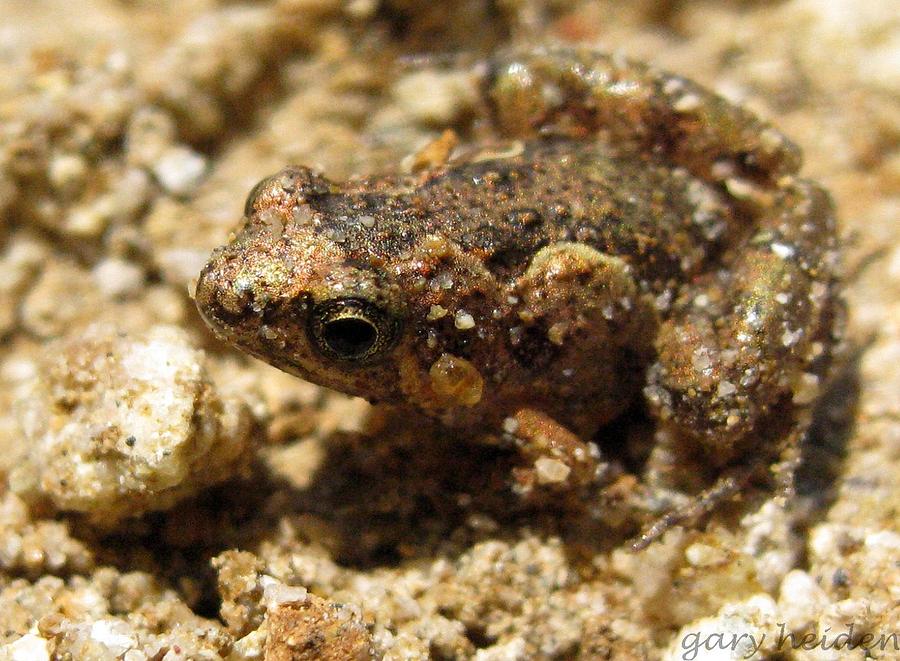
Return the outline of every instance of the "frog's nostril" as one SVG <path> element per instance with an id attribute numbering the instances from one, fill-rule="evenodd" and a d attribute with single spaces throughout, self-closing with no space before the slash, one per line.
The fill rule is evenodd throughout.
<path id="1" fill-rule="evenodd" d="M 201 314 L 210 326 L 216 326 L 226 319 L 230 320 L 236 316 L 241 315 L 245 312 L 251 300 L 251 292 L 244 288 L 237 287 L 223 270 L 219 264 L 212 262 L 203 269 L 198 279 L 194 295 L 196 305 Z"/>

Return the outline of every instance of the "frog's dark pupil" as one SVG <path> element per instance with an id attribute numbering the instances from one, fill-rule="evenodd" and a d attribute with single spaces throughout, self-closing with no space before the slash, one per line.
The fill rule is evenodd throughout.
<path id="1" fill-rule="evenodd" d="M 350 358 L 365 354 L 376 343 L 378 331 L 375 326 L 365 319 L 354 317 L 347 317 L 334 320 L 325 324 L 323 338 L 330 349 L 339 355 Z"/>
<path id="2" fill-rule="evenodd" d="M 308 336 L 313 347 L 328 359 L 339 361 L 347 368 L 368 364 L 386 356 L 387 352 L 396 340 L 398 335 L 399 323 L 380 306 L 370 301 L 354 297 L 343 297 L 324 301 L 315 305 L 310 313 L 302 312 L 309 320 Z"/>

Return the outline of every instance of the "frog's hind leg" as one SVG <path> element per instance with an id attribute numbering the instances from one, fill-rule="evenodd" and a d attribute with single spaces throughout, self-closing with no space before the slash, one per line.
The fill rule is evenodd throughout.
<path id="1" fill-rule="evenodd" d="M 722 503 L 743 491 L 758 466 L 736 468 L 728 471 L 719 477 L 713 485 L 691 499 L 686 506 L 677 508 L 666 513 L 658 518 L 649 526 L 642 531 L 640 535 L 631 545 L 631 550 L 637 552 L 643 550 L 658 539 L 668 530 L 689 521 L 693 521 L 713 511 Z"/>
<path id="2" fill-rule="evenodd" d="M 658 360 L 649 371 L 645 393 L 657 418 L 679 435 L 700 441 L 708 450 L 711 464 L 724 463 L 759 437 L 758 423 L 773 414 L 793 419 L 810 404 L 829 363 L 837 329 L 836 243 L 833 211 L 828 194 L 811 182 L 789 179 L 775 189 L 760 193 L 753 233 L 724 258 L 726 266 L 685 287 L 657 337 Z"/>
<path id="3" fill-rule="evenodd" d="M 755 476 L 768 470 L 775 482 L 778 497 L 783 501 L 789 501 L 795 492 L 795 473 L 801 461 L 801 439 L 805 437 L 805 429 L 795 428 L 776 442 L 776 447 L 770 452 L 763 451 L 738 465 L 730 466 L 719 475 L 713 484 L 694 496 L 684 505 L 671 510 L 660 516 L 642 530 L 640 534 L 631 544 L 631 551 L 640 552 L 659 539 L 669 530 L 677 526 L 694 522 L 718 509 L 720 505 L 740 494 L 744 493 Z M 773 466 L 772 461 L 777 455 L 778 461 Z"/>
<path id="4" fill-rule="evenodd" d="M 615 55 L 604 54 L 587 48 L 551 48 L 501 54 L 489 61 L 483 76 L 483 97 L 499 130 L 509 136 L 524 137 L 547 133 L 563 133 L 571 136 L 604 135 L 615 145 L 634 145 L 637 149 L 665 154 L 668 160 L 707 180 L 723 180 L 736 176 L 772 181 L 797 171 L 801 162 L 799 150 L 778 131 L 743 109 L 691 81 Z"/>
<path id="5" fill-rule="evenodd" d="M 657 339 L 658 361 L 651 367 L 646 392 L 653 413 L 678 438 L 699 442 L 711 464 L 724 467 L 718 480 L 684 507 L 669 513 L 647 528 L 632 548 L 643 549 L 669 528 L 709 513 L 720 503 L 743 491 L 752 477 L 767 468 L 774 468 L 784 496 L 790 493 L 799 456 L 799 444 L 809 424 L 811 404 L 830 365 L 833 348 L 839 344 L 841 306 L 835 279 L 836 244 L 832 208 L 827 194 L 812 183 L 788 179 L 761 199 L 756 230 L 731 256 L 730 267 L 708 275 L 705 282 L 691 284 L 677 304 L 675 313 L 662 325 Z"/>

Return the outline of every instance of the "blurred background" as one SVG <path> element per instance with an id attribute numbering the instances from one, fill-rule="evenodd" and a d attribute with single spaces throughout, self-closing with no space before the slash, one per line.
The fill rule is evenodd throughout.
<path id="1" fill-rule="evenodd" d="M 859 621 L 858 631 L 900 631 L 900 514 L 900 152 L 900 13 L 887 0 L 597 0 L 284 0 L 247 2 L 202 0 L 0 0 L 0 474 L 0 658 L 158 659 L 343 658 L 532 659 L 679 658 L 686 634 L 703 629 L 818 631 Z M 436 441 L 433 453 L 402 442 L 381 450 L 365 443 L 362 431 L 383 424 L 367 405 L 290 378 L 217 344 L 198 318 L 189 292 L 210 250 L 225 241 L 240 219 L 246 194 L 258 180 L 289 162 L 313 166 L 335 179 L 392 169 L 451 125 L 465 138 L 478 128 L 471 65 L 499 47 L 580 42 L 642 60 L 697 80 L 770 120 L 803 147 L 806 173 L 832 191 L 839 209 L 855 361 L 816 428 L 823 451 L 798 508 L 766 502 L 725 533 L 676 533 L 638 557 L 564 522 L 503 515 L 507 503 L 490 495 L 498 476 L 485 470 L 478 452 Z M 335 612 L 361 640 L 315 626 L 324 646 L 308 658 L 277 646 L 283 604 L 315 616 Z M 140 434 L 121 432 L 130 425 L 159 439 L 143 456 Z M 76 456 L 69 451 L 88 436 L 93 445 Z"/>

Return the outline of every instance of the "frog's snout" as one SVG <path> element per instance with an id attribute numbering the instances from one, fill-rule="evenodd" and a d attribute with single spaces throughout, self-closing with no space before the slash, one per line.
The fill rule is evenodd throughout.
<path id="1" fill-rule="evenodd" d="M 214 253 L 202 270 L 198 278 L 194 293 L 194 300 L 200 315 L 208 326 L 220 334 L 227 326 L 227 319 L 241 316 L 249 306 L 251 300 L 247 292 L 242 296 L 235 296 L 234 287 L 226 285 L 227 279 L 223 271 L 221 262 Z"/>
<path id="2" fill-rule="evenodd" d="M 266 296 L 265 282 L 255 271 L 239 261 L 230 258 L 226 251 L 220 250 L 215 251 L 199 275 L 194 294 L 195 303 L 201 316 L 207 324 L 220 335 L 230 335 L 226 331 L 254 319 L 262 309 Z"/>

